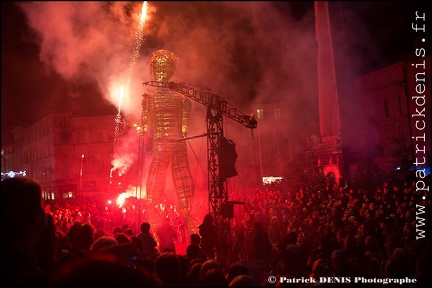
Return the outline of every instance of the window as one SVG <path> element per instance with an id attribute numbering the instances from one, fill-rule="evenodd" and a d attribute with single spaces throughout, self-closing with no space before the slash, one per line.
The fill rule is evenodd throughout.
<path id="1" fill-rule="evenodd" d="M 76 143 L 84 143 L 84 132 L 82 131 L 77 131 L 76 134 Z"/>
<path id="2" fill-rule="evenodd" d="M 66 116 L 62 115 L 61 114 L 59 121 L 59 126 L 63 128 L 68 127 L 68 120 Z"/>
<path id="3" fill-rule="evenodd" d="M 64 131 L 60 132 L 60 144 L 68 144 L 69 142 L 69 138 L 68 133 L 67 131 Z"/>
<path id="4" fill-rule="evenodd" d="M 401 99 L 400 95 L 398 95 L 398 99 L 399 111 L 399 116 L 403 115 L 402 114 L 402 110 Z"/>
<path id="5" fill-rule="evenodd" d="M 279 119 L 281 115 L 280 110 L 280 108 L 274 108 L 274 117 L 275 119 Z"/>
<path id="6" fill-rule="evenodd" d="M 384 104 L 385 108 L 384 106 L 385 110 L 385 117 L 388 118 L 389 116 L 389 111 L 388 102 L 389 101 L 385 100 Z"/>
<path id="7" fill-rule="evenodd" d="M 257 119 L 260 120 L 264 118 L 264 114 L 262 113 L 264 113 L 263 109 L 257 109 Z"/>

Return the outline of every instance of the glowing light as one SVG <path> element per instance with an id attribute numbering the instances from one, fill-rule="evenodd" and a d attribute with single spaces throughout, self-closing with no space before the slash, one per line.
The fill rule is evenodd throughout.
<path id="1" fill-rule="evenodd" d="M 116 202 L 119 207 L 122 207 L 125 201 L 125 199 L 129 197 L 130 196 L 126 193 L 123 193 L 119 195 L 116 201 Z"/>
<path id="2" fill-rule="evenodd" d="M 119 91 L 118 104 L 118 112 L 121 112 L 122 101 L 124 97 L 124 86 L 121 86 L 119 90 L 121 91 Z"/>
<path id="3" fill-rule="evenodd" d="M 122 107 L 124 99 L 129 96 L 130 86 L 131 80 L 133 73 L 135 65 L 139 57 L 140 50 L 143 40 L 143 30 L 145 22 L 147 18 L 147 9 L 148 5 L 147 1 L 144 1 L 142 6 L 141 13 L 139 22 L 137 28 L 135 32 L 135 45 L 134 45 L 127 75 L 127 83 L 121 87 L 118 93 L 119 96 L 117 113 L 115 121 L 116 125 L 115 127 L 114 140 L 114 158 L 112 162 L 113 166 L 110 172 L 110 178 L 112 178 L 112 172 L 117 169 L 120 169 L 119 176 L 126 172 L 132 163 L 129 158 L 121 155 L 119 151 L 120 145 L 119 146 L 120 139 L 124 134 L 126 130 L 127 122 L 122 113 Z M 125 160 L 117 158 L 128 158 Z M 139 129 L 135 127 L 138 133 Z M 120 166 L 122 165 L 128 165 L 126 166 Z"/>
<path id="4" fill-rule="evenodd" d="M 135 43 L 131 57 L 131 61 L 129 65 L 129 69 L 127 86 L 129 89 L 131 78 L 136 62 L 139 57 L 140 48 L 141 48 L 143 40 L 143 36 L 142 34 L 144 26 L 147 16 L 147 1 L 144 1 L 143 4 L 139 23 L 135 32 Z"/>
<path id="5" fill-rule="evenodd" d="M 120 125 L 124 125 L 121 115 L 122 109 L 122 105 L 123 99 L 129 95 L 130 85 L 133 72 L 137 59 L 138 61 L 140 49 L 142 45 L 143 40 L 143 36 L 142 34 L 146 18 L 147 18 L 147 5 L 148 7 L 147 1 L 144 1 L 142 8 L 139 22 L 137 28 L 135 32 L 135 45 L 134 45 L 129 66 L 129 70 L 127 74 L 127 79 L 126 88 L 123 86 L 120 88 L 118 106 L 118 111 L 116 119 L 116 127 L 117 137 L 120 133 L 120 129 L 121 131 Z"/>
<path id="6" fill-rule="evenodd" d="M 279 183 L 280 182 L 283 180 L 283 177 L 267 176 L 269 177 L 262 177 L 263 184 Z"/>
<path id="7" fill-rule="evenodd" d="M 147 1 L 144 1 L 142 8 L 141 16 L 140 19 L 140 23 L 144 23 L 145 20 L 147 15 Z"/>
<path id="8" fill-rule="evenodd" d="M 135 123 L 134 122 L 131 126 L 135 129 L 138 134 L 140 134 L 142 129 L 142 127 Z"/>
<path id="9" fill-rule="evenodd" d="M 136 192 L 135 191 L 136 187 L 132 186 L 129 186 L 127 190 L 127 191 L 124 192 L 118 195 L 116 202 L 116 203 L 118 206 L 119 207 L 123 207 L 125 200 L 130 197 L 135 197 Z"/>
<path id="10" fill-rule="evenodd" d="M 8 171 L 10 172 L 1 172 L 1 176 L 8 176 L 9 178 L 13 178 L 18 175 L 19 176 L 27 176 L 26 171 L 21 171 L 17 172 L 13 171 Z"/>

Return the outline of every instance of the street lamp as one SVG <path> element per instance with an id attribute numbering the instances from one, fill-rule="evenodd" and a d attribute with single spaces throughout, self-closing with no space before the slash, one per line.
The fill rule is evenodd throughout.
<path id="1" fill-rule="evenodd" d="M 145 144 L 144 140 L 145 140 L 143 132 L 142 127 L 136 124 L 132 124 L 135 129 L 138 135 L 138 171 L 136 191 L 136 202 L 137 200 L 135 219 L 136 227 L 136 231 L 139 231 L 139 229 L 141 222 L 141 210 L 142 204 L 141 206 L 142 196 L 142 182 L 143 168 L 145 153 Z"/>
<path id="2" fill-rule="evenodd" d="M 260 128 L 258 127 L 257 126 L 258 144 L 259 162 L 259 185 L 262 185 L 263 183 L 263 171 L 262 156 L 261 137 Z M 256 110 L 257 114 L 257 118 L 260 120 L 262 120 L 264 115 L 263 116 L 264 110 L 260 108 L 259 108 Z M 261 128 L 261 125 L 260 126 Z M 255 155 L 255 152 L 254 153 Z"/>
<path id="3" fill-rule="evenodd" d="M 79 183 L 79 195 L 81 195 L 82 191 L 82 180 L 83 170 L 83 166 L 84 154 L 82 154 L 80 168 Z"/>

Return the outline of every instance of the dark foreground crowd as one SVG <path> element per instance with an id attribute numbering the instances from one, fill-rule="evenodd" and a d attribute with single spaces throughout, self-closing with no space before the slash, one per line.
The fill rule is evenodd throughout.
<path id="1" fill-rule="evenodd" d="M 401 280 L 412 284 L 396 284 L 396 286 L 431 287 L 430 228 L 430 196 L 415 192 L 415 182 L 396 185 L 387 183 L 371 192 L 338 187 L 315 191 L 283 192 L 275 188 L 267 187 L 246 193 L 232 192 L 229 198 L 241 201 L 242 205 L 236 205 L 229 229 L 220 229 L 210 214 L 205 215 L 195 231 L 179 234 L 179 229 L 174 229 L 172 219 L 165 217 L 156 225 L 146 218 L 135 228 L 124 219 L 107 224 L 100 215 L 103 211 L 91 211 L 92 205 L 63 206 L 58 204 L 47 207 L 41 197 L 42 186 L 31 178 L 12 178 L 1 181 L 2 207 L 2 225 L 5 230 L 2 243 L 2 284 L 8 287 L 237 287 L 290 286 L 294 287 L 323 286 L 394 286 L 388 283 Z M 185 252 L 178 249 L 179 241 L 186 245 Z M 354 277 L 364 280 L 354 283 Z"/>

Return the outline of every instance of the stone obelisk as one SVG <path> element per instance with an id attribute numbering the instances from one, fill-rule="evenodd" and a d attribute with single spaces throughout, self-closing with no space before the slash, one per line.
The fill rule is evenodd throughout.
<path id="1" fill-rule="evenodd" d="M 315 18 L 316 38 L 318 47 L 317 62 L 318 92 L 319 114 L 321 143 L 316 146 L 319 157 L 319 164 L 323 166 L 325 174 L 334 178 L 337 183 L 343 178 L 348 178 L 355 168 L 352 155 L 359 149 L 361 125 L 361 112 L 357 103 L 357 94 L 349 54 L 349 49 L 343 16 L 343 10 L 340 2 L 315 1 L 314 5 L 315 11 Z"/>

